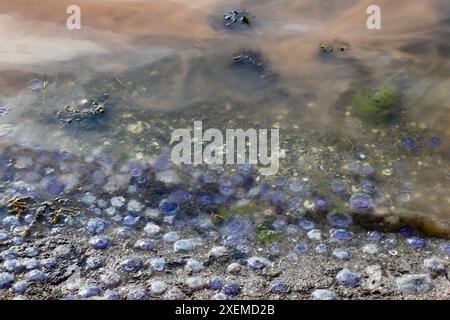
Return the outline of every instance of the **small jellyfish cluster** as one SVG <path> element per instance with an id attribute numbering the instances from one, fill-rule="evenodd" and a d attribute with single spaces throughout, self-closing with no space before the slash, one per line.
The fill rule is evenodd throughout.
<path id="1" fill-rule="evenodd" d="M 0 149 L 0 284 L 0 296 L 10 298 L 40 298 L 33 289 L 45 286 L 51 297 L 59 299 L 182 299 L 188 297 L 204 299 L 232 299 L 246 296 L 264 298 L 299 294 L 300 290 L 295 270 L 288 271 L 298 263 L 316 265 L 315 258 L 335 265 L 336 272 L 326 273 L 330 279 L 330 287 L 312 286 L 302 298 L 317 299 L 337 299 L 364 286 L 365 273 L 376 272 L 375 266 L 362 267 L 366 258 L 397 261 L 401 254 L 416 252 L 424 260 L 421 272 L 389 280 L 399 294 L 421 294 L 432 290 L 447 273 L 447 264 L 444 258 L 450 255 L 449 242 L 423 238 L 410 226 L 405 226 L 397 233 L 360 229 L 354 221 L 360 216 L 371 217 L 376 209 L 379 196 L 371 165 L 350 162 L 346 169 L 353 178 L 332 178 L 320 192 L 307 180 L 296 175 L 268 177 L 261 176 L 256 165 L 244 164 L 228 167 L 220 165 L 199 166 L 175 165 L 164 155 L 149 159 L 120 161 L 110 155 L 95 151 L 82 157 L 67 151 L 49 151 L 40 146 L 0 146 Z M 272 274 L 260 289 L 260 296 L 250 295 L 255 282 L 268 272 Z M 81 269 L 80 277 L 73 279 L 64 275 Z M 323 277 L 323 273 L 312 266 L 311 276 Z M 338 283 L 338 289 L 333 289 L 332 283 Z M 436 256 L 428 256 L 431 249 Z"/>

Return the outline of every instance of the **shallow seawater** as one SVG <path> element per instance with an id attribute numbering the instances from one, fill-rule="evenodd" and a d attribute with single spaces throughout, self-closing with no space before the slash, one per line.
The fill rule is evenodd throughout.
<path id="1" fill-rule="evenodd" d="M 197 221 L 197 214 L 212 216 L 221 229 L 235 207 L 244 206 L 242 212 L 270 205 L 279 217 L 291 221 L 305 215 L 323 219 L 326 212 L 349 212 L 363 228 L 380 229 L 412 226 L 427 234 L 445 236 L 450 235 L 450 43 L 450 6 L 446 0 L 379 1 L 382 11 L 382 30 L 366 29 L 366 9 L 372 2 L 363 0 L 327 1 L 203 1 L 77 1 L 82 11 L 82 30 L 67 30 L 66 25 L 68 0 L 3 0 L 0 4 L 0 156 L 1 198 L 5 201 L 15 195 L 30 195 L 42 201 L 59 196 L 81 203 L 87 192 L 108 198 L 130 192 L 148 207 L 157 207 L 176 190 L 186 190 L 184 203 L 178 203 L 183 214 L 176 219 Z M 255 168 L 191 166 L 157 168 L 170 154 L 172 131 L 178 128 L 190 128 L 200 119 L 204 128 L 233 129 L 279 128 L 282 157 L 278 177 L 261 177 Z M 394 87 L 395 97 L 388 101 L 391 113 L 387 118 L 358 110 L 356 96 L 365 90 L 383 91 Z M 103 114 L 61 126 L 56 115 L 68 105 L 75 109 L 83 100 L 100 100 L 106 92 L 108 96 Z M 250 11 L 251 25 L 228 28 L 223 14 L 234 9 Z M 350 197 L 363 194 L 371 198 L 370 212 L 356 212 Z M 236 57 L 244 53 L 250 53 L 261 65 L 236 63 Z M 255 223 L 264 223 L 264 218 L 255 218 Z M 321 45 L 334 51 L 322 52 Z"/>

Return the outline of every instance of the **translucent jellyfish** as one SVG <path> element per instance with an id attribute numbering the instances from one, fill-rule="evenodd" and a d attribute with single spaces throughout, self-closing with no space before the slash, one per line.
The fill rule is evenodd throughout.
<path id="1" fill-rule="evenodd" d="M 417 143 L 411 138 L 406 138 L 401 141 L 401 144 L 405 149 L 410 150 L 417 148 Z"/>
<path id="2" fill-rule="evenodd" d="M 332 212 L 327 215 L 327 219 L 330 224 L 334 227 L 339 228 L 344 228 L 342 229 L 349 228 L 353 223 L 352 218 L 347 214 L 346 213 Z"/>
<path id="3" fill-rule="evenodd" d="M 332 192 L 337 193 L 335 194 L 343 195 L 347 193 L 349 189 L 349 187 L 346 181 L 341 179 L 334 179 L 330 181 L 330 188 Z"/>
<path id="4" fill-rule="evenodd" d="M 351 196 L 350 200 L 350 204 L 351 208 L 357 212 L 367 212 L 373 209 L 373 201 L 372 197 L 366 194 L 362 193 L 356 193 Z"/>
<path id="5" fill-rule="evenodd" d="M 178 211 L 179 207 L 178 203 L 177 202 L 166 199 L 165 199 L 160 202 L 159 207 L 160 211 L 166 215 L 173 215 Z"/>

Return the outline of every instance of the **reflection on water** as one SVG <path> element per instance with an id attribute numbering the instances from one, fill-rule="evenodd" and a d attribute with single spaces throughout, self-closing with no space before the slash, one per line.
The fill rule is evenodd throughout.
<path id="1" fill-rule="evenodd" d="M 379 1 L 382 11 L 382 30 L 372 31 L 366 28 L 366 8 L 372 2 L 364 0 L 326 1 L 184 1 L 77 1 L 82 11 L 82 30 L 72 31 L 65 29 L 66 9 L 72 0 L 3 0 L 0 4 L 0 99 L 0 134 L 3 144 L 38 144 L 49 150 L 62 149 L 82 155 L 112 152 L 119 159 L 145 158 L 154 156 L 167 146 L 173 129 L 192 126 L 194 120 L 203 120 L 206 126 L 220 128 L 277 127 L 281 129 L 282 147 L 289 151 L 281 163 L 282 174 L 290 175 L 295 172 L 309 179 L 319 190 L 324 181 L 347 174 L 343 167 L 353 161 L 368 163 L 375 168 L 374 180 L 379 184 L 379 204 L 396 214 L 390 220 L 424 218 L 431 230 L 449 232 L 450 143 L 449 66 L 450 5 L 445 0 L 421 1 Z M 362 88 L 382 88 L 388 85 L 395 86 L 400 100 L 395 104 L 396 120 L 383 124 L 368 123 L 357 117 L 351 98 Z M 100 98 L 106 91 L 109 95 L 105 117 L 61 128 L 54 114 L 68 105 L 76 105 L 80 100 Z M 249 29 L 229 30 L 224 27 L 223 14 L 236 8 L 249 10 L 253 18 Z M 247 52 L 257 55 L 264 67 L 263 72 L 251 64 L 236 65 L 236 57 Z M 44 87 L 33 91 L 26 85 L 32 78 L 46 82 Z M 418 146 L 410 149 L 401 143 L 411 137 Z M 319 52 L 319 44 L 336 48 L 330 53 Z"/>

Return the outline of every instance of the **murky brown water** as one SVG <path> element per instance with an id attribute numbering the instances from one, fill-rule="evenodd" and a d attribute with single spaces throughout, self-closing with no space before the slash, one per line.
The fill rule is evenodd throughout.
<path id="1" fill-rule="evenodd" d="M 339 174 L 344 164 L 352 159 L 357 151 L 368 155 L 367 160 L 380 172 L 391 170 L 393 174 L 380 174 L 387 198 L 396 198 L 404 182 L 415 184 L 408 203 L 393 202 L 400 215 L 425 216 L 432 229 L 447 232 L 450 228 L 450 172 L 449 159 L 450 137 L 450 4 L 444 0 L 415 0 L 377 1 L 382 11 L 382 30 L 367 30 L 366 25 L 368 0 L 320 1 L 257 0 L 249 1 L 186 0 L 172 1 L 76 1 L 82 11 L 82 30 L 69 30 L 65 27 L 67 6 L 73 3 L 69 0 L 1 0 L 0 8 L 0 99 L 12 109 L 8 115 L 0 118 L 0 125 L 11 124 L 10 134 L 0 138 L 12 143 L 27 142 L 44 144 L 48 148 L 62 148 L 84 153 L 114 145 L 133 144 L 135 153 L 151 154 L 167 143 L 172 129 L 191 124 L 197 114 L 220 128 L 236 124 L 239 118 L 264 127 L 280 126 L 284 146 L 289 152 L 283 169 L 285 173 L 297 171 L 314 180 L 315 174 L 329 178 Z M 363 123 L 352 115 L 348 96 L 363 86 L 379 87 L 392 82 L 402 91 L 402 113 L 398 122 L 381 126 Z M 58 127 L 54 114 L 68 104 L 106 92 L 110 94 L 112 107 L 102 127 L 74 130 Z M 231 67 L 233 54 L 241 50 L 259 51 L 271 76 L 264 79 L 252 70 L 237 70 Z M 253 18 L 251 28 L 241 31 L 230 31 L 223 27 L 223 14 L 236 8 L 249 10 Z M 49 81 L 45 95 L 27 89 L 26 82 L 36 78 Z M 411 135 L 422 146 L 414 152 L 404 151 L 399 141 Z M 319 52 L 320 43 L 347 47 L 345 51 L 324 55 Z M 439 136 L 443 145 L 436 149 L 426 148 L 427 138 Z M 394 172 L 394 164 L 401 160 L 408 168 L 407 174 Z M 338 149 L 341 137 L 351 140 L 352 148 Z M 320 153 L 310 152 L 309 146 L 329 151 Z M 324 171 L 314 169 L 323 161 L 328 166 Z M 307 156 L 301 158 L 299 149 L 307 149 Z M 144 129 L 134 130 L 139 121 L 143 122 Z M 312 142 L 310 146 L 302 145 L 305 139 Z"/>

